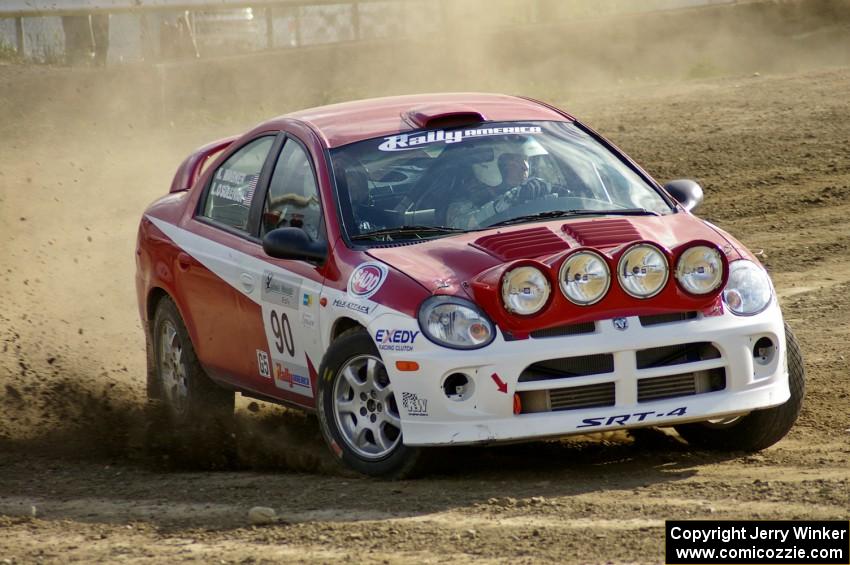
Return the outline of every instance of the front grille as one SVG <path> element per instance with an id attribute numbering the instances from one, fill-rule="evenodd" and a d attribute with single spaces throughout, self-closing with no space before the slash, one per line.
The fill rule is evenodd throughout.
<path id="1" fill-rule="evenodd" d="M 543 380 L 587 376 L 614 372 L 613 354 L 598 354 L 594 355 L 561 358 L 538 362 L 527 367 L 520 375 L 518 379 L 519 383 Z"/>
<path id="2" fill-rule="evenodd" d="M 675 313 L 671 313 L 656 315 L 640 316 L 639 318 L 641 325 L 645 327 L 650 326 L 675 323 L 695 319 L 697 316 L 697 312 L 679 312 Z"/>
<path id="3" fill-rule="evenodd" d="M 588 408 L 611 406 L 615 405 L 615 387 L 614 382 L 546 390 L 519 392 L 522 408 L 522 413 L 533 413 L 572 410 Z"/>
<path id="4" fill-rule="evenodd" d="M 613 382 L 575 387 L 556 389 L 549 390 L 550 402 L 552 411 L 569 410 L 596 407 L 613 406 L 615 403 L 615 387 Z"/>
<path id="5" fill-rule="evenodd" d="M 525 368 L 518 377 L 517 390 L 521 407 L 519 414 L 541 413 L 615 406 L 617 393 L 626 398 L 636 398 L 638 403 L 649 403 L 665 399 L 692 396 L 724 390 L 727 386 L 726 367 L 717 345 L 707 342 L 693 342 L 644 349 L 632 352 L 624 351 L 550 359 L 534 363 Z M 623 363 L 622 373 L 614 382 L 615 359 Z M 571 378 L 596 377 L 575 382 Z M 588 380 L 597 381 L 593 384 L 585 384 Z"/>
<path id="6" fill-rule="evenodd" d="M 571 335 L 578 335 L 592 333 L 595 331 L 595 322 L 584 322 L 586 323 L 573 324 L 534 331 L 530 334 L 532 338 L 546 338 L 559 337 Z"/>
<path id="7" fill-rule="evenodd" d="M 715 346 L 707 342 L 697 342 L 693 343 L 659 347 L 642 350 L 636 352 L 637 369 L 643 369 L 676 365 L 705 360 L 720 358 L 720 353 Z"/>
<path id="8" fill-rule="evenodd" d="M 725 389 L 725 370 L 721 368 L 683 374 L 642 379 L 638 380 L 638 402 L 646 402 L 661 399 L 695 395 Z"/>

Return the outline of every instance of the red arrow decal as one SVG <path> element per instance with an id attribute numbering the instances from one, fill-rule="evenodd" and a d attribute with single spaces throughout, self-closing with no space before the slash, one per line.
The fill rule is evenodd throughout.
<path id="1" fill-rule="evenodd" d="M 507 383 L 501 380 L 497 373 L 492 373 L 491 377 L 496 384 L 499 391 L 503 393 L 507 394 Z"/>

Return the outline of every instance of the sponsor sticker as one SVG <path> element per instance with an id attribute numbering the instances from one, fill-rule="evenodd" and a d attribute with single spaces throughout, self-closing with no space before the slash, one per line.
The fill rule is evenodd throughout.
<path id="1" fill-rule="evenodd" d="M 304 311 L 306 312 L 302 312 L 301 318 L 301 322 L 304 327 L 309 328 L 315 328 L 315 317 L 312 313 Z"/>
<path id="2" fill-rule="evenodd" d="M 375 339 L 380 350 L 389 351 L 409 352 L 414 350 L 414 343 L 421 333 L 420 331 L 408 330 L 396 330 L 378 329 L 375 334 Z"/>
<path id="3" fill-rule="evenodd" d="M 300 295 L 300 282 L 292 282 L 288 281 L 273 271 L 267 270 L 263 272 L 261 299 L 265 302 L 275 305 L 281 305 L 285 307 L 297 310 L 304 299 Z"/>
<path id="4" fill-rule="evenodd" d="M 237 203 L 244 206 L 248 206 L 252 200 L 256 187 L 259 175 L 242 173 L 232 170 L 221 168 L 216 174 L 213 180 L 211 191 L 212 196 Z"/>
<path id="5" fill-rule="evenodd" d="M 365 303 L 354 301 L 339 299 L 334 299 L 332 304 L 334 307 L 346 309 L 365 314 L 369 314 L 374 309 L 376 305 L 374 304 Z"/>
<path id="6" fill-rule="evenodd" d="M 448 131 L 442 130 L 437 130 L 413 134 L 402 134 L 385 137 L 383 142 L 377 147 L 381 151 L 402 151 L 415 149 L 423 145 L 438 143 L 452 144 L 479 137 L 516 134 L 537 134 L 543 132 L 539 126 L 504 126 L 502 127 L 490 127 Z"/>
<path id="7" fill-rule="evenodd" d="M 387 277 L 388 271 L 387 267 L 380 263 L 364 263 L 357 267 L 352 273 L 349 279 L 347 289 L 349 294 L 355 297 L 364 299 L 369 298 L 375 294 L 381 287 Z"/>
<path id="8" fill-rule="evenodd" d="M 402 392 L 402 405 L 410 416 L 428 416 L 427 407 L 428 400 L 420 397 L 415 393 L 406 392 Z"/>
<path id="9" fill-rule="evenodd" d="M 302 305 L 307 306 L 312 306 L 313 302 L 313 295 L 312 295 L 308 293 L 304 293 L 302 297 Z"/>
<path id="10" fill-rule="evenodd" d="M 288 390 L 296 389 L 295 393 L 305 394 L 298 389 L 311 389 L 311 383 L 310 378 L 294 373 L 285 363 L 274 361 L 274 381 L 277 388 Z"/>
<path id="11" fill-rule="evenodd" d="M 258 366 L 258 370 L 261 377 L 267 378 L 271 378 L 270 369 L 269 356 L 267 352 L 263 350 L 256 350 Z"/>

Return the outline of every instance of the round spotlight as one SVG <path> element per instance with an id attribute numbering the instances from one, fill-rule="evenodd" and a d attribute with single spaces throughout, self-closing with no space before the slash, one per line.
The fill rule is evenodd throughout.
<path id="1" fill-rule="evenodd" d="M 534 314 L 541 310 L 547 302 L 551 291 L 549 282 L 544 274 L 537 268 L 530 266 L 522 266 L 506 272 L 502 285 L 502 297 L 505 308 L 510 312 L 521 315 L 529 315 Z"/>
<path id="2" fill-rule="evenodd" d="M 711 293 L 721 285 L 724 273 L 723 264 L 720 251 L 712 247 L 700 245 L 689 248 L 683 252 L 679 258 L 676 270 L 676 278 L 684 290 L 690 293 L 699 295 Z"/>
<path id="3" fill-rule="evenodd" d="M 642 299 L 654 296 L 662 290 L 668 279 L 669 269 L 666 257 L 659 249 L 652 245 L 646 244 L 637 244 L 629 249 L 621 258 L 618 265 L 618 277 L 624 291 L 633 297 Z"/>
<path id="4" fill-rule="evenodd" d="M 604 297 L 610 286 L 610 272 L 607 262 L 597 253 L 586 251 L 581 251 L 568 257 L 561 266 L 559 274 L 559 284 L 562 292 L 567 299 L 578 305 L 588 305 L 596 303 Z"/>

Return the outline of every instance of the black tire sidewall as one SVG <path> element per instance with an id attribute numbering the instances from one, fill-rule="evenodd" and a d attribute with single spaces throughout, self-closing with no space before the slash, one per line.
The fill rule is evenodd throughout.
<path id="1" fill-rule="evenodd" d="M 173 426 L 177 428 L 193 429 L 215 421 L 221 424 L 230 425 L 233 417 L 234 401 L 234 392 L 221 388 L 210 380 L 201 366 L 196 354 L 190 337 L 178 309 L 171 299 L 165 298 L 157 304 L 153 327 L 154 359 L 156 364 L 157 386 L 159 390 L 159 403 L 163 405 L 163 411 Z M 178 413 L 170 407 L 164 393 L 161 371 L 161 330 L 165 322 L 169 322 L 174 326 L 180 340 L 183 353 L 182 361 L 187 378 L 188 396 L 186 408 L 182 413 Z"/>
<path id="2" fill-rule="evenodd" d="M 340 376 L 340 369 L 352 358 L 365 354 L 381 357 L 370 335 L 362 328 L 347 331 L 334 341 L 328 349 L 319 370 L 319 381 L 317 385 L 317 408 L 321 431 L 332 453 L 347 466 L 363 474 L 387 478 L 401 478 L 409 475 L 419 459 L 420 449 L 404 445 L 402 441 L 391 454 L 380 460 L 365 460 L 352 451 L 343 439 L 334 417 L 333 390 L 337 380 Z"/>

